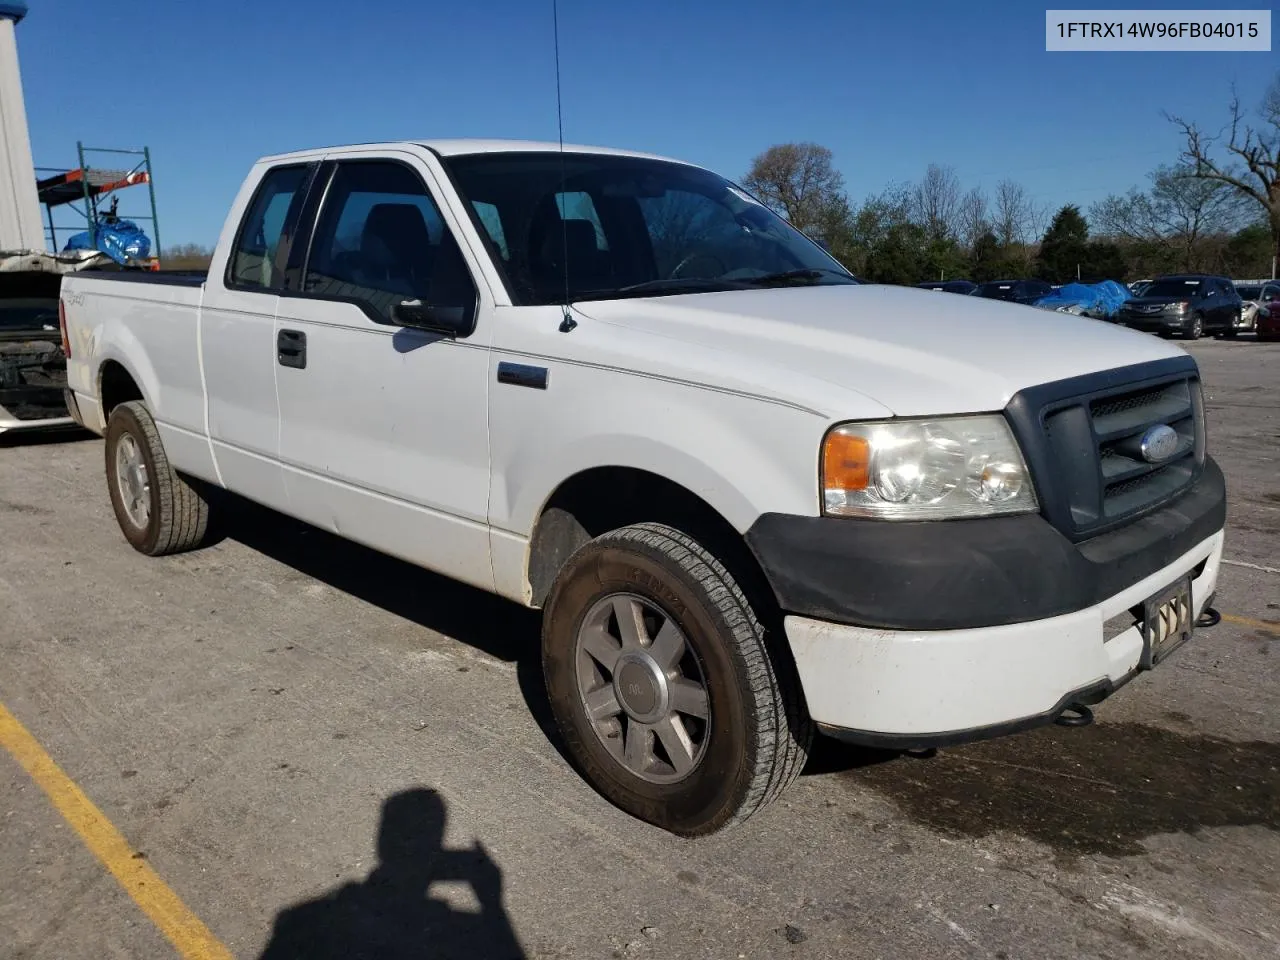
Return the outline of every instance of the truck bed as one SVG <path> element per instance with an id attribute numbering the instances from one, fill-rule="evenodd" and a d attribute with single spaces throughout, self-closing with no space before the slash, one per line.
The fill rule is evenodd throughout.
<path id="1" fill-rule="evenodd" d="M 200 315 L 205 274 L 188 272 L 123 271 L 85 271 L 62 279 L 62 296 L 66 311 L 69 354 L 67 362 L 68 384 L 74 393 L 83 426 L 100 434 L 106 426 L 101 406 L 99 378 L 108 376 L 112 363 L 118 363 L 137 378 L 137 386 L 154 411 L 167 445 L 174 430 L 183 436 L 173 441 L 175 448 L 192 441 L 199 448 L 206 426 L 199 343 Z"/>

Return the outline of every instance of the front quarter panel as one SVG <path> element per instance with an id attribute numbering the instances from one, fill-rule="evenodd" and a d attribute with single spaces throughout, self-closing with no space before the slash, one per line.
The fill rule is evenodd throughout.
<path id="1" fill-rule="evenodd" d="M 702 498 L 740 532 L 745 532 L 762 512 L 774 511 L 810 516 L 818 514 L 818 456 L 828 418 L 796 406 L 620 367 L 620 357 L 597 361 L 547 357 L 552 340 L 537 355 L 495 348 L 490 363 L 491 519 L 496 539 L 508 541 L 505 549 L 495 541 L 495 575 L 502 593 L 523 600 L 525 548 L 543 506 L 563 481 L 595 467 L 628 467 L 665 477 Z M 576 338 L 581 331 L 566 335 L 554 332 L 561 316 L 557 307 L 500 310 L 532 331 L 547 326 L 551 337 Z M 547 369 L 545 390 L 498 382 L 499 364 L 518 363 Z"/>

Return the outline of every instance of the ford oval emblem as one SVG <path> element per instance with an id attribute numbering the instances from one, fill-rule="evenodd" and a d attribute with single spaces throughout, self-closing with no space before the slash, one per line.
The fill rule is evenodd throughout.
<path id="1" fill-rule="evenodd" d="M 1176 453 L 1179 446 L 1179 438 L 1177 432 L 1169 426 L 1164 424 L 1160 424 L 1150 428 L 1141 436 L 1140 449 L 1143 458 L 1150 463 L 1160 463 L 1166 461 Z"/>

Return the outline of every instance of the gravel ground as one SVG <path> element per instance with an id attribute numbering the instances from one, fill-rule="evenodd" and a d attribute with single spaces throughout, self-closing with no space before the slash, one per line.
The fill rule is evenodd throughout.
<path id="1" fill-rule="evenodd" d="M 288 955 L 308 929 L 324 931 L 308 957 L 357 956 L 346 943 L 380 938 L 376 957 L 1073 958 L 1280 958 L 1280 471 L 1280 346 L 1243 341 L 1194 343 L 1208 388 L 1211 448 L 1228 474 L 1230 531 L 1217 605 L 1228 619 L 1099 707 L 1092 727 L 1051 729 L 917 757 L 862 751 L 823 741 L 801 781 L 777 804 L 735 831 L 685 842 L 633 821 L 605 803 L 571 771 L 555 746 L 538 673 L 535 615 L 246 505 L 220 545 L 176 558 L 148 560 L 127 547 L 110 513 L 96 438 L 4 443 L 0 459 L 0 699 L 237 957 Z M 0 752 L 0 958 L 167 957 L 174 952 L 7 753 Z"/>

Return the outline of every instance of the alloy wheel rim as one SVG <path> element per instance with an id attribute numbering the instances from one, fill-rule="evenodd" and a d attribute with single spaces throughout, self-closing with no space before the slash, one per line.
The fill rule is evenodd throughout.
<path id="1" fill-rule="evenodd" d="M 132 435 L 123 433 L 116 447 L 115 465 L 117 486 L 123 508 L 131 523 L 139 529 L 146 529 L 150 515 L 150 484 L 146 463 L 140 446 Z"/>
<path id="2" fill-rule="evenodd" d="M 575 643 L 574 666 L 578 695 L 594 733 L 616 762 L 637 777 L 651 783 L 675 783 L 690 776 L 704 757 L 710 737 L 710 700 L 702 666 L 684 634 L 672 617 L 650 600 L 630 593 L 614 593 L 601 598 L 588 610 L 579 627 Z"/>

